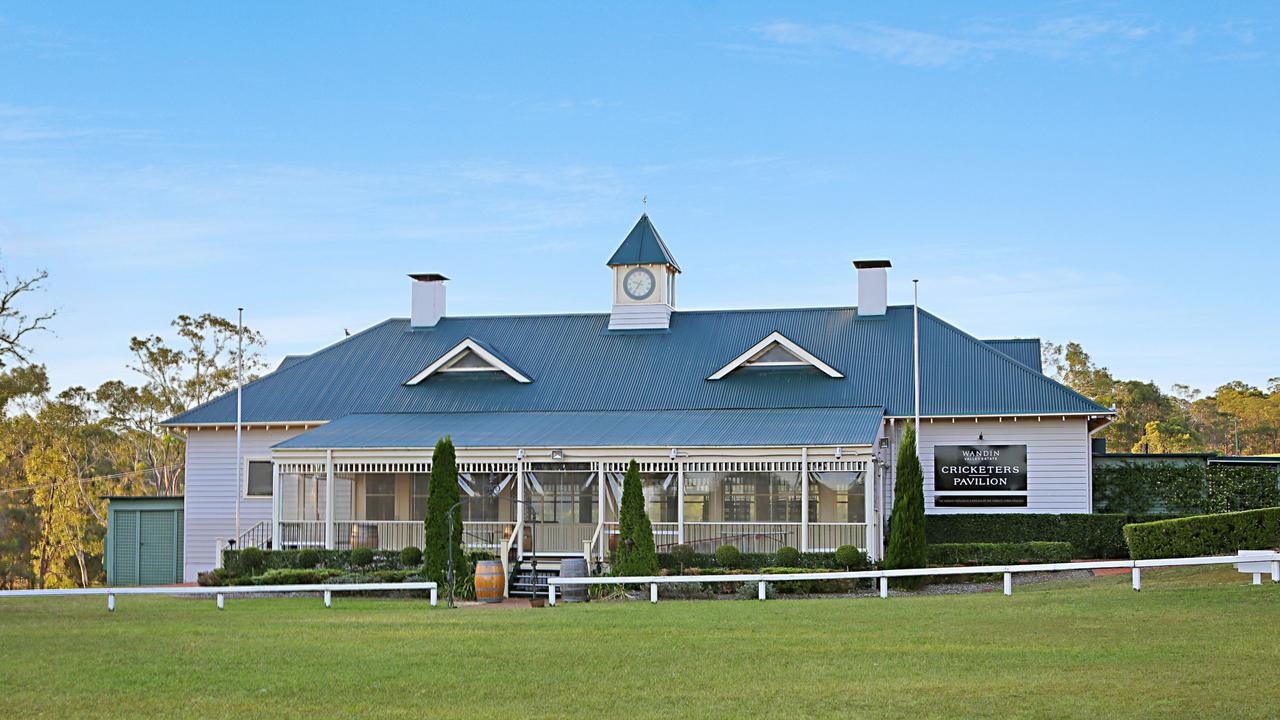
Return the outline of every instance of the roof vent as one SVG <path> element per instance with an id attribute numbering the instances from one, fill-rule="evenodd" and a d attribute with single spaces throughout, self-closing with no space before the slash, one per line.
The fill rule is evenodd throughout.
<path id="1" fill-rule="evenodd" d="M 857 272 L 858 296 L 857 313 L 859 317 L 882 317 L 886 314 L 887 304 L 887 270 L 892 264 L 887 260 L 859 260 L 853 262 Z"/>
<path id="2" fill-rule="evenodd" d="M 434 327 L 445 314 L 445 290 L 444 283 L 449 278 L 437 273 L 418 273 L 408 275 L 411 279 L 411 328 L 425 328 Z"/>

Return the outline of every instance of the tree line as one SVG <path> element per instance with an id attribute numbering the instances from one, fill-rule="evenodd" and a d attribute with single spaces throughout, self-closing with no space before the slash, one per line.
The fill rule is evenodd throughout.
<path id="1" fill-rule="evenodd" d="M 1109 451 L 1162 453 L 1209 452 L 1227 455 L 1263 455 L 1280 453 L 1280 377 L 1269 378 L 1266 388 L 1259 388 L 1238 380 L 1221 385 L 1209 395 L 1183 384 L 1174 384 L 1168 394 L 1153 382 L 1117 379 L 1106 367 L 1099 366 L 1077 342 L 1063 344 L 1046 343 L 1042 349 L 1045 372 L 1101 405 L 1117 409 L 1118 418 L 1099 434 L 1107 440 Z"/>
<path id="2" fill-rule="evenodd" d="M 46 271 L 15 277 L 0 266 L 0 588 L 88 586 L 102 581 L 107 495 L 182 495 L 185 446 L 184 437 L 160 426 L 161 421 L 235 388 L 237 331 L 236 323 L 209 313 L 176 317 L 167 338 L 158 334 L 129 339 L 131 380 L 109 380 L 92 389 L 77 385 L 53 392 L 45 366 L 37 361 L 29 345 L 32 335 L 50 330 L 57 317 L 57 310 L 30 311 L 49 278 Z M 243 333 L 246 380 L 265 368 L 260 350 L 266 343 L 261 334 L 246 328 Z"/>

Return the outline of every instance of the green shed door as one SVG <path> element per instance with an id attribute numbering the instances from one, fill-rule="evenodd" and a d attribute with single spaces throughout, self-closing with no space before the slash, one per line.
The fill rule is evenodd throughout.
<path id="1" fill-rule="evenodd" d="M 140 511 L 139 516 L 138 582 L 142 585 L 171 584 L 177 582 L 175 578 L 177 529 L 176 524 L 176 514 L 171 511 Z"/>
<path id="2" fill-rule="evenodd" d="M 112 538 L 111 585 L 138 585 L 138 547 L 137 549 L 139 512 L 121 510 L 112 513 L 113 526 L 111 530 Z"/>

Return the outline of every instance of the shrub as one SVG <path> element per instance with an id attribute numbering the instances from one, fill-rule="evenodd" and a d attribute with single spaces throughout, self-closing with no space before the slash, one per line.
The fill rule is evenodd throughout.
<path id="1" fill-rule="evenodd" d="M 252 584 L 259 585 L 323 584 L 342 574 L 340 570 L 324 568 L 316 569 L 278 568 L 270 570 L 252 579 Z"/>
<path id="2" fill-rule="evenodd" d="M 769 584 L 770 587 L 775 587 L 780 594 L 808 594 L 849 592 L 857 588 L 857 580 L 789 580 Z M 797 567 L 767 567 L 760 570 L 761 574 L 769 575 L 786 574 L 814 573 L 816 569 Z M 834 568 L 817 572 L 837 572 Z"/>
<path id="3" fill-rule="evenodd" d="M 1265 509 L 1197 516 L 1127 525 L 1123 529 L 1133 559 L 1171 558 L 1234 553 L 1242 549 L 1268 549 L 1280 546 L 1280 507 Z"/>
<path id="4" fill-rule="evenodd" d="M 695 574 L 698 569 L 710 570 L 733 569 L 755 570 L 776 565 L 776 556 L 772 554 L 758 553 L 739 553 L 728 565 L 720 563 L 715 553 L 694 553 L 688 556 L 682 564 L 674 553 L 662 553 L 658 555 L 659 568 L 676 573 Z M 800 552 L 800 561 L 795 566 L 810 569 L 823 569 L 856 570 L 869 569 L 871 564 L 864 553 L 850 546 L 850 551 L 846 551 L 845 562 L 839 561 L 835 552 Z"/>
<path id="5" fill-rule="evenodd" d="M 715 554 L 716 563 L 723 568 L 736 568 L 742 566 L 743 553 L 735 546 L 731 545 L 722 545 L 716 549 Z"/>
<path id="6" fill-rule="evenodd" d="M 1060 515 L 1023 513 L 987 514 L 931 515 L 925 531 L 929 544 L 985 542 L 1061 541 L 1071 543 L 1075 559 L 1106 559 L 1127 558 L 1129 554 L 1123 530 L 1125 524 L 1167 519 L 1168 515 L 1066 514 Z"/>
<path id="7" fill-rule="evenodd" d="M 689 583 L 680 583 L 658 584 L 659 598 L 684 600 L 705 599 L 713 597 L 713 593 L 701 583 L 693 582 Z"/>
<path id="8" fill-rule="evenodd" d="M 456 506 L 459 501 L 458 475 L 455 450 L 451 438 L 446 436 L 437 442 L 432 458 L 432 465 L 424 527 L 423 563 L 424 575 L 446 587 L 448 560 L 451 554 L 456 563 L 463 561 L 461 506 Z"/>
<path id="9" fill-rule="evenodd" d="M 646 511 L 638 463 L 632 459 L 625 474 L 619 516 L 619 540 L 612 564 L 613 575 L 622 576 L 647 576 L 655 574 L 658 568 L 655 545 L 651 523 Z"/>
<path id="10" fill-rule="evenodd" d="M 854 546 L 850 545 L 842 545 L 835 550 L 834 557 L 835 564 L 846 569 L 859 568 L 865 568 L 869 563 L 866 554 Z"/>
<path id="11" fill-rule="evenodd" d="M 403 568 L 414 568 L 421 565 L 423 556 L 422 550 L 415 546 L 407 546 L 400 551 L 400 563 Z"/>
<path id="12" fill-rule="evenodd" d="M 197 584 L 200 586 L 208 586 L 215 587 L 227 584 L 228 576 L 227 572 L 225 568 L 215 568 L 214 570 L 206 572 L 199 572 L 197 575 Z"/>
<path id="13" fill-rule="evenodd" d="M 928 560 L 931 565 L 1004 565 L 1028 562 L 1060 563 L 1071 561 L 1073 554 L 1072 546 L 1065 542 L 1052 542 L 1035 541 L 1019 543 L 953 543 L 930 545 L 928 549 Z"/>
<path id="14" fill-rule="evenodd" d="M 734 592 L 734 598 L 742 600 L 758 600 L 758 583 L 754 581 L 739 583 Z M 776 595 L 775 583 L 766 583 L 766 599 L 773 599 Z"/>
<path id="15" fill-rule="evenodd" d="M 1280 506 L 1280 488 L 1275 467 L 1270 465 L 1220 464 L 1207 465 L 1203 458 L 1176 461 L 1152 462 L 1109 462 L 1094 469 L 1094 507 L 1098 512 L 1134 514 L 1160 512 L 1180 515 L 1227 512 Z"/>
<path id="16" fill-rule="evenodd" d="M 296 556 L 296 567 L 302 569 L 312 569 L 316 567 L 320 564 L 320 553 L 314 549 L 305 549 L 298 552 Z"/>
<path id="17" fill-rule="evenodd" d="M 794 567 L 798 567 L 801 563 L 801 554 L 799 550 L 790 546 L 784 546 L 775 551 L 775 564 L 779 566 Z"/>
<path id="18" fill-rule="evenodd" d="M 367 567 L 373 564 L 374 554 L 372 549 L 363 547 L 351 550 L 349 558 L 351 567 L 362 568 Z"/>
<path id="19" fill-rule="evenodd" d="M 672 548 L 670 554 L 672 560 L 682 571 L 687 567 L 691 567 L 695 565 L 697 561 L 697 554 L 692 546 L 687 544 L 679 544 Z"/>
<path id="20" fill-rule="evenodd" d="M 884 566 L 888 569 L 922 568 L 927 564 L 926 537 L 922 469 L 915 449 L 916 430 L 912 424 L 908 424 L 902 436 L 897 460 L 894 491 L 894 501 L 891 518 L 889 539 Z M 914 589 L 924 584 L 925 579 L 921 577 L 895 578 L 894 584 L 899 587 Z"/>
<path id="21" fill-rule="evenodd" d="M 249 547 L 240 551 L 239 556 L 239 569 L 241 574 L 248 575 L 258 575 L 265 567 L 265 560 L 263 551 L 255 547 Z"/>

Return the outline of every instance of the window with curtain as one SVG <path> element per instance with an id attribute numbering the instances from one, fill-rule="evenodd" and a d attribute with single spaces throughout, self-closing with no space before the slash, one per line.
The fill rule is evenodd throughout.
<path id="1" fill-rule="evenodd" d="M 815 522 L 840 522 L 861 523 L 865 522 L 865 473 L 861 471 L 842 471 L 840 472 L 811 472 L 809 482 L 810 504 L 810 521 Z"/>

